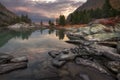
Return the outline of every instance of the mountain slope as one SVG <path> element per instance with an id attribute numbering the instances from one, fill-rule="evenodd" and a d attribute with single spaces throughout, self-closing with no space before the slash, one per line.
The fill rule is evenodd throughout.
<path id="1" fill-rule="evenodd" d="M 101 8 L 103 5 L 105 1 L 106 0 L 87 0 L 87 2 L 81 6 L 76 9 L 75 11 L 87 10 L 92 9 Z M 111 5 L 114 9 L 119 9 L 120 11 L 120 0 L 109 0 Z"/>
<path id="2" fill-rule="evenodd" d="M 115 15 L 116 13 L 115 10 L 120 12 L 120 0 L 109 0 L 109 1 L 107 1 L 108 3 L 111 3 L 108 5 L 108 4 L 106 4 L 106 0 L 87 0 L 87 2 L 83 4 L 83 5 L 77 8 L 74 12 L 70 14 L 67 18 L 67 21 L 70 22 L 72 18 L 71 17 L 72 15 L 75 14 L 76 12 L 79 12 L 80 13 L 82 11 L 86 10 L 86 11 L 90 11 L 93 10 L 97 12 L 91 13 L 95 15 L 97 14 L 103 13 L 102 15 L 104 14 L 105 11 L 105 14 L 109 13 L 108 14 L 111 14 L 111 12 L 109 11 L 109 12 L 105 10 L 103 11 L 100 11 L 100 9 L 103 10 L 103 7 L 104 7 L 104 9 L 107 9 L 110 8 L 110 6 L 113 8 L 111 11 L 114 9 L 116 9 L 112 12 L 113 15 L 113 12 L 114 12 Z M 117 12 L 117 14 L 120 14 Z M 83 16 L 84 14 L 82 15 Z M 107 5 L 105 6 L 105 5 Z M 110 5 L 110 6 L 109 5 Z M 99 10 L 98 10 L 99 9 Z M 110 9 L 109 9 L 110 10 Z M 88 12 L 87 12 L 88 13 Z M 91 16 L 90 17 L 91 17 Z"/>
<path id="3" fill-rule="evenodd" d="M 18 16 L 7 9 L 7 8 L 0 3 L 0 26 L 4 26 L 10 24 L 13 19 L 17 17 Z"/>
<path id="4" fill-rule="evenodd" d="M 81 6 L 76 9 L 76 11 L 87 10 L 92 9 L 101 8 L 103 5 L 105 1 L 106 0 L 86 0 L 88 1 Z"/>

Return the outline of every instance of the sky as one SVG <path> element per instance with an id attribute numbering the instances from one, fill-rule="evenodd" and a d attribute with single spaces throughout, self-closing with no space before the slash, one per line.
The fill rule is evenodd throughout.
<path id="1" fill-rule="evenodd" d="M 19 15 L 24 14 L 28 14 L 28 15 L 32 20 L 34 22 L 40 22 L 41 20 L 46 21 L 50 19 L 53 20 L 56 18 L 58 18 L 59 15 L 65 15 L 66 17 L 71 13 L 78 7 L 84 3 L 85 2 L 87 1 L 85 0 L 0 0 L 1 3 L 5 5 L 8 9 L 15 13 Z"/>

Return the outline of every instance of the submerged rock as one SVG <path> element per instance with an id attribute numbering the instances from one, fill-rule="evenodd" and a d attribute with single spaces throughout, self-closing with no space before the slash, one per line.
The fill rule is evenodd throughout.
<path id="1" fill-rule="evenodd" d="M 19 69 L 24 68 L 28 67 L 27 66 L 27 62 L 21 62 L 19 63 L 12 63 L 4 64 L 0 65 L 0 74 L 4 74 L 4 73 L 8 72 Z"/>
<path id="2" fill-rule="evenodd" d="M 17 63 L 22 62 L 27 62 L 28 60 L 28 58 L 24 56 L 23 57 L 19 57 L 11 59 L 11 62 Z"/>

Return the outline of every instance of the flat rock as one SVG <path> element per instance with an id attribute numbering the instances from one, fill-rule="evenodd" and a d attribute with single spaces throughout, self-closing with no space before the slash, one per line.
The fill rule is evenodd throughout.
<path id="1" fill-rule="evenodd" d="M 84 41 L 86 40 L 82 41 L 84 40 L 69 40 L 65 42 L 67 42 L 67 43 L 80 44 L 84 46 L 88 46 L 94 42 Z"/>
<path id="2" fill-rule="evenodd" d="M 29 59 L 25 56 L 21 57 L 19 57 L 11 59 L 11 62 L 17 63 L 22 62 L 27 62 L 28 60 Z"/>
<path id="3" fill-rule="evenodd" d="M 55 59 L 53 60 L 52 61 L 52 65 L 56 67 L 61 67 L 67 62 L 65 61 L 60 61 Z"/>
<path id="4" fill-rule="evenodd" d="M 78 55 L 77 54 L 73 54 L 71 51 L 69 54 L 61 54 L 57 57 L 56 58 L 56 59 L 61 60 L 71 60 L 76 59 L 74 58 Z"/>
<path id="5" fill-rule="evenodd" d="M 0 65 L 0 74 L 5 74 L 3 73 L 11 72 L 11 71 L 23 68 L 26 68 L 27 66 L 27 62 L 21 62 L 19 63 L 12 63 L 4 64 Z"/>

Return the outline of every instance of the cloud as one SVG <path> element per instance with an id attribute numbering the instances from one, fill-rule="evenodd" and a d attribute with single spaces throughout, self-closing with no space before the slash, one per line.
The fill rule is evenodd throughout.
<path id="1" fill-rule="evenodd" d="M 83 4 L 83 2 L 87 1 L 85 0 L 0 0 L 0 2 L 4 4 L 7 8 L 19 15 L 22 14 L 28 14 L 30 16 L 33 21 L 38 22 L 42 19 L 46 20 L 49 19 L 57 18 L 60 14 L 64 14 L 66 16 L 72 12 L 79 6 Z"/>

